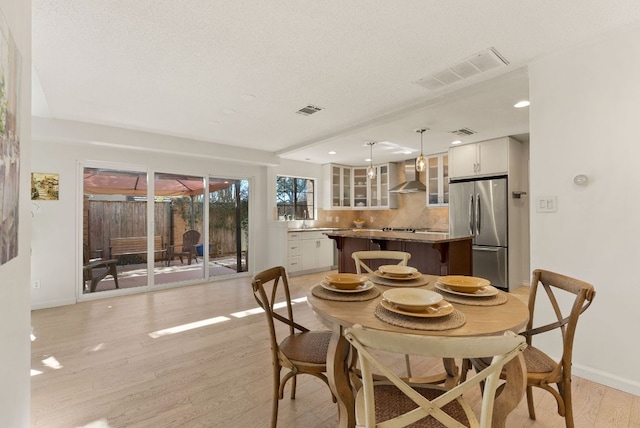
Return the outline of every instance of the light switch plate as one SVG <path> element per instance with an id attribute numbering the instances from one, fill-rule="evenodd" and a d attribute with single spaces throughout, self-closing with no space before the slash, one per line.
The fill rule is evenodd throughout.
<path id="1" fill-rule="evenodd" d="M 536 199 L 536 212 L 544 213 L 548 213 L 557 212 L 557 196 L 541 196 Z"/>

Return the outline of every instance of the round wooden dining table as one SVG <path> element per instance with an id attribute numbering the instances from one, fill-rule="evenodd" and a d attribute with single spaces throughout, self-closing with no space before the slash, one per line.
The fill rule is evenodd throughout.
<path id="1" fill-rule="evenodd" d="M 349 377 L 349 361 L 350 345 L 343 336 L 344 330 L 357 323 L 365 327 L 384 331 L 424 335 L 459 337 L 467 337 L 502 334 L 509 330 L 516 333 L 525 327 L 529 317 L 528 309 L 525 304 L 508 293 L 500 292 L 506 296 L 506 302 L 493 306 L 480 306 L 457 303 L 452 303 L 455 308 L 464 314 L 466 321 L 461 327 L 445 330 L 417 330 L 389 324 L 375 316 L 376 308 L 382 299 L 382 293 L 391 287 L 375 284 L 381 293 L 375 298 L 364 301 L 337 301 L 316 297 L 310 289 L 307 295 L 307 301 L 317 318 L 333 332 L 327 356 L 327 375 L 330 385 L 337 399 L 339 407 L 339 427 L 344 428 L 355 428 L 355 399 Z M 524 395 L 526 384 L 526 371 L 522 354 L 506 364 L 506 386 L 496 399 L 492 427 L 504 427 L 508 415 L 518 404 Z M 424 275 L 428 281 L 428 285 L 421 288 L 433 288 L 438 276 Z"/>

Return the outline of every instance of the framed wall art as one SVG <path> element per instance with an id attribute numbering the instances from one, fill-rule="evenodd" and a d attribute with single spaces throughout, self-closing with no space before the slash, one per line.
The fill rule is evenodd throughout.
<path id="1" fill-rule="evenodd" d="M 31 173 L 31 200 L 59 200 L 59 174 L 51 173 Z"/>
<path id="2" fill-rule="evenodd" d="M 0 13 L 0 266 L 18 255 L 19 195 L 20 155 L 19 133 L 20 125 L 19 117 L 20 103 L 19 86 L 20 88 L 21 59 L 14 41 L 4 18 Z"/>

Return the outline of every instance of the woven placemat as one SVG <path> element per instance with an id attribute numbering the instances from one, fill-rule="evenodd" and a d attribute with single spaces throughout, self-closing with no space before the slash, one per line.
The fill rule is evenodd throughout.
<path id="1" fill-rule="evenodd" d="M 368 274 L 370 280 L 376 284 L 393 287 L 417 287 L 426 285 L 429 283 L 429 279 L 426 277 L 424 275 L 416 279 L 408 280 L 392 280 L 380 277 L 373 273 Z"/>
<path id="2" fill-rule="evenodd" d="M 460 327 L 465 324 L 466 318 L 463 313 L 456 309 L 451 314 L 441 317 L 423 318 L 413 317 L 395 313 L 386 309 L 378 304 L 375 311 L 376 317 L 385 322 L 397 326 L 417 330 L 428 330 L 435 331 L 452 329 Z"/>
<path id="3" fill-rule="evenodd" d="M 455 294 L 449 293 L 443 290 L 437 288 L 433 285 L 431 285 L 426 288 L 442 295 L 445 300 L 451 303 L 463 304 L 473 306 L 496 306 L 504 304 L 508 301 L 508 297 L 504 292 L 500 291 L 495 296 L 479 297 L 467 297 Z"/>
<path id="4" fill-rule="evenodd" d="M 380 292 L 375 286 L 369 290 L 357 293 L 343 293 L 331 291 L 324 288 L 318 284 L 312 288 L 312 295 L 321 299 L 337 301 L 364 301 L 373 299 L 379 296 Z"/>

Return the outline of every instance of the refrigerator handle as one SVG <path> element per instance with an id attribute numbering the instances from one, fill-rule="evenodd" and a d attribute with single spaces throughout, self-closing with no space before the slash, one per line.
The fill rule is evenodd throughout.
<path id="1" fill-rule="evenodd" d="M 469 227 L 469 231 L 470 235 L 475 235 L 474 228 L 474 222 L 473 201 L 473 193 L 470 197 L 468 208 Z"/>
<path id="2" fill-rule="evenodd" d="M 480 198 L 479 193 L 476 197 L 475 221 L 476 233 L 478 235 L 480 234 L 481 224 L 480 200 Z"/>

